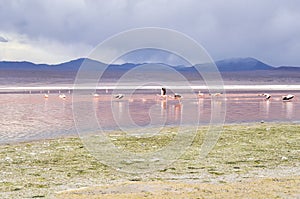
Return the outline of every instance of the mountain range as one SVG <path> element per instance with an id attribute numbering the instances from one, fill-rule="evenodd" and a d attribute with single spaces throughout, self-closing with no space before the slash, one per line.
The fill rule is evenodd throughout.
<path id="1" fill-rule="evenodd" d="M 53 65 L 45 64 L 35 64 L 31 62 L 21 61 L 23 62 L 7 61 L 0 61 L 0 70 L 21 70 L 44 71 L 78 71 L 78 70 L 85 59 L 85 62 L 91 65 L 105 65 L 102 63 L 94 60 L 81 58 L 71 61 Z M 244 71 L 267 70 L 298 70 L 300 71 L 299 67 L 286 66 L 274 67 L 260 61 L 254 58 L 233 58 L 229 59 L 226 59 L 214 62 L 218 68 L 220 72 L 231 72 Z M 110 65 L 109 68 L 114 69 L 128 70 L 142 64 L 126 63 L 121 65 L 116 64 Z M 188 66 L 171 66 L 180 71 L 185 71 L 190 70 L 194 67 Z"/>
<path id="2" fill-rule="evenodd" d="M 97 70 L 97 67 L 105 66 L 107 65 L 94 60 L 82 58 L 54 65 L 46 64 L 36 64 L 29 62 L 0 61 L 0 85 L 16 85 L 39 84 L 66 84 L 64 83 L 72 84 L 81 65 L 85 61 L 88 70 Z M 223 80 L 231 83 L 238 84 L 241 82 L 249 84 L 250 83 L 275 84 L 282 83 L 280 84 L 300 83 L 300 67 L 284 66 L 274 67 L 253 58 L 231 58 L 233 59 L 228 59 L 217 61 L 215 63 L 221 73 Z M 158 73 L 168 75 L 166 68 L 172 68 L 181 73 L 186 78 L 192 81 L 199 81 L 203 80 L 201 74 L 199 74 L 193 66 L 172 66 L 164 64 L 155 64 L 158 68 L 155 69 L 144 67 L 137 78 L 143 81 L 146 73 L 149 78 L 156 77 Z M 128 71 L 142 65 L 143 64 L 127 63 L 122 64 L 114 64 L 109 66 L 101 78 L 108 82 L 117 80 Z M 209 64 L 198 64 L 197 68 L 204 70 L 208 68 Z"/>

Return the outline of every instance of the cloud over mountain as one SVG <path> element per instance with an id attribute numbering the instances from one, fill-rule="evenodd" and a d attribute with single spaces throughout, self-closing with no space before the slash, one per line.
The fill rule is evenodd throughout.
<path id="1" fill-rule="evenodd" d="M 205 1 L 189 0 L 185 1 L 175 0 L 155 0 L 151 1 L 145 0 L 134 1 L 128 0 L 121 1 L 117 0 L 103 1 L 81 0 L 76 1 L 70 0 L 33 0 L 29 1 L 9 0 L 0 0 L 0 35 L 11 41 L 2 60 L 25 60 L 39 62 L 58 63 L 72 58 L 85 57 L 94 47 L 107 38 L 122 31 L 134 28 L 147 27 L 151 26 L 168 28 L 183 32 L 194 39 L 205 47 L 210 55 L 216 60 L 231 57 L 256 57 L 274 65 L 299 65 L 300 61 L 298 54 L 300 50 L 300 11 L 300 1 L 289 0 L 285 1 L 261 0 L 246 1 L 229 0 L 225 3 L 219 0 Z M 37 53 L 35 57 L 30 55 Z"/>

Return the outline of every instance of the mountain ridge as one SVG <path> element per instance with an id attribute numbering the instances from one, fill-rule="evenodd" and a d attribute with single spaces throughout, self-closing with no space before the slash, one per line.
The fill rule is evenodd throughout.
<path id="1" fill-rule="evenodd" d="M 36 64 L 31 62 L 25 61 L 0 61 L 0 70 L 21 70 L 50 71 L 78 71 L 81 65 L 84 61 L 90 65 L 95 66 L 101 64 L 105 67 L 105 64 L 98 61 L 86 58 L 80 58 L 78 59 L 72 60 L 65 62 L 57 64 Z M 234 58 L 226 59 L 215 61 L 215 63 L 220 72 L 232 72 L 245 71 L 266 70 L 287 70 L 300 71 L 300 67 L 292 66 L 284 66 L 274 67 L 254 58 L 248 57 L 244 58 Z M 127 63 L 122 64 L 118 64 L 108 65 L 112 69 L 125 70 L 129 70 L 133 68 L 143 64 Z M 194 66 L 183 66 L 181 65 L 175 66 L 167 65 L 174 68 L 179 71 L 184 71 L 195 70 Z M 203 67 L 206 64 L 198 64 L 197 66 Z"/>

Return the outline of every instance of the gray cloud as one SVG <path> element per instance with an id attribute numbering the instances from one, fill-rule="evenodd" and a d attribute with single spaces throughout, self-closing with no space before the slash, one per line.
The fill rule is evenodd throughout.
<path id="1" fill-rule="evenodd" d="M 72 46 L 79 51 L 80 46 L 94 47 L 100 42 L 116 33 L 132 28 L 151 26 L 170 28 L 184 33 L 191 37 L 204 46 L 214 59 L 219 59 L 233 57 L 255 57 L 274 65 L 300 65 L 300 36 L 300 11 L 300 1 L 292 0 L 283 1 L 277 0 L 255 0 L 251 1 L 233 0 L 224 1 L 220 0 L 203 1 L 191 0 L 184 1 L 178 0 L 141 0 L 137 1 L 131 0 L 120 1 L 116 0 L 104 1 L 80 0 L 76 1 L 72 0 L 26 0 L 0 0 L 0 33 L 26 35 L 28 42 L 57 43 L 68 46 Z M 75 56 L 74 52 L 70 50 L 66 57 Z M 87 47 L 82 50 L 82 55 L 87 55 Z"/>
<path id="2" fill-rule="evenodd" d="M 1 36 L 0 37 L 0 42 L 8 42 L 8 40 Z"/>

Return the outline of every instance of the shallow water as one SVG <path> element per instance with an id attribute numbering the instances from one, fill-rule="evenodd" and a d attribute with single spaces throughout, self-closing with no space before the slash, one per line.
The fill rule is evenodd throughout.
<path id="1" fill-rule="evenodd" d="M 288 92 L 271 92 L 272 96 L 271 100 L 267 101 L 262 97 L 257 95 L 262 92 L 234 92 L 228 93 L 222 97 L 212 97 L 206 93 L 205 98 L 199 98 L 195 95 L 182 93 L 184 97 L 181 101 L 171 99 L 165 100 L 161 99 L 156 95 L 157 91 L 138 92 L 130 96 L 126 95 L 123 99 L 119 100 L 115 99 L 112 93 L 107 93 L 104 91 L 100 92 L 100 97 L 94 98 L 91 94 L 74 96 L 72 103 L 72 94 L 66 93 L 66 99 L 62 99 L 58 97 L 58 93 L 50 93 L 48 99 L 45 99 L 43 94 L 0 94 L 0 103 L 1 107 L 0 112 L 0 143 L 6 143 L 51 138 L 62 136 L 77 134 L 73 117 L 74 106 L 76 111 L 76 116 L 81 118 L 88 125 L 92 122 L 89 118 L 93 117 L 103 129 L 110 130 L 132 128 L 143 128 L 156 126 L 175 125 L 208 125 L 211 121 L 211 111 L 213 106 L 218 114 L 226 109 L 225 123 L 261 122 L 262 120 L 268 122 L 296 122 L 300 121 L 300 102 L 298 98 L 300 91 L 288 91 L 296 96 L 292 101 L 283 102 L 280 97 Z"/>

